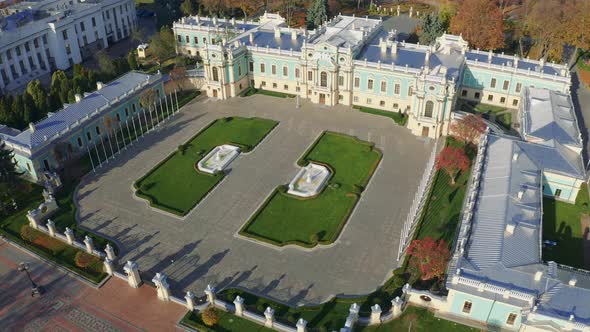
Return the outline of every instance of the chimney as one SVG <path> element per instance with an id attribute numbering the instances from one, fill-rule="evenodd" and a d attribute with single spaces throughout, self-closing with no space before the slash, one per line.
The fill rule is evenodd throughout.
<path id="1" fill-rule="evenodd" d="M 297 40 L 297 31 L 294 29 L 292 29 L 291 32 L 291 39 L 293 40 Z"/>
<path id="2" fill-rule="evenodd" d="M 516 56 L 514 58 L 514 67 L 517 68 L 518 68 L 519 58 L 520 57 Z"/>
<path id="3" fill-rule="evenodd" d="M 278 39 L 279 37 L 280 39 L 281 35 L 280 28 L 275 28 L 274 33 L 274 37 Z"/>
<path id="4" fill-rule="evenodd" d="M 568 284 L 570 284 L 568 285 L 574 287 L 576 285 L 577 281 L 578 280 L 574 277 L 573 277 L 569 280 Z"/>
<path id="5" fill-rule="evenodd" d="M 398 47 L 398 43 L 397 40 L 393 42 L 392 45 L 392 54 L 397 54 Z"/>
<path id="6" fill-rule="evenodd" d="M 545 64 L 545 58 L 542 58 L 538 61 L 540 61 L 540 66 L 542 70 Z"/>
<path id="7" fill-rule="evenodd" d="M 97 89 L 98 90 L 102 89 L 104 85 L 101 81 L 97 81 L 96 83 Z"/>
<path id="8" fill-rule="evenodd" d="M 536 281 L 540 281 L 543 275 L 543 272 L 541 271 L 537 271 L 534 276 L 534 280 Z"/>
<path id="9" fill-rule="evenodd" d="M 213 18 L 213 25 L 216 26 L 217 26 L 218 22 L 218 18 L 216 16 L 214 17 Z"/>
<path id="10" fill-rule="evenodd" d="M 80 102 L 82 99 L 82 95 L 80 94 L 75 94 L 75 99 L 76 103 Z"/>
<path id="11" fill-rule="evenodd" d="M 517 194 L 517 197 L 519 200 L 523 200 L 522 199 L 524 195 L 524 189 L 520 190 Z"/>
<path id="12" fill-rule="evenodd" d="M 380 38 L 379 42 L 379 46 L 380 46 L 381 53 L 386 53 L 387 49 L 387 43 L 382 39 L 384 38 Z"/>
<path id="13" fill-rule="evenodd" d="M 29 123 L 29 128 L 33 134 L 35 132 L 36 128 L 35 129 L 35 124 L 32 122 Z"/>
<path id="14" fill-rule="evenodd" d="M 251 33 L 249 35 L 249 41 L 252 46 L 254 43 L 254 35 L 255 34 Z"/>
<path id="15" fill-rule="evenodd" d="M 506 232 L 511 235 L 514 234 L 515 228 L 516 225 L 511 223 L 507 223 L 509 224 L 506 224 Z"/>
<path id="16" fill-rule="evenodd" d="M 493 54 L 492 50 L 489 50 L 488 55 L 488 63 L 491 63 L 492 61 Z"/>

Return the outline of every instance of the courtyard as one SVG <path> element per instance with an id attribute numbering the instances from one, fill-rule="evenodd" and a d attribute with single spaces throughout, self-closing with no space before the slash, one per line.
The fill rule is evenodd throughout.
<path id="1" fill-rule="evenodd" d="M 76 193 L 79 208 L 78 215 L 81 225 L 113 240 L 121 250 L 119 264 L 131 259 L 137 262 L 147 281 L 158 271 L 168 275 L 172 291 L 191 290 L 200 296 L 208 283 L 221 288 L 238 287 L 292 305 L 321 303 L 336 295 L 358 295 L 370 293 L 381 285 L 395 266 L 400 231 L 433 145 L 431 140 L 414 137 L 408 130 L 378 116 L 364 113 L 345 107 L 325 107 L 303 102 L 301 109 L 295 109 L 295 100 L 256 95 L 219 102 L 201 97 L 186 106 L 174 119 L 137 143 L 124 154 L 84 180 Z M 276 188 L 289 182 L 301 167 L 297 163 L 324 131 L 345 134 L 374 144 L 383 156 L 339 234 L 330 245 L 306 249 L 295 246 L 280 247 L 238 235 L 240 230 Z M 279 124 L 249 153 L 241 155 L 232 162 L 223 179 L 182 218 L 148 206 L 147 201 L 136 196 L 134 184 L 204 128 L 214 121 L 226 117 L 261 118 L 275 121 Z M 168 177 L 177 176 L 173 170 Z M 180 174 L 178 182 L 185 178 Z"/>

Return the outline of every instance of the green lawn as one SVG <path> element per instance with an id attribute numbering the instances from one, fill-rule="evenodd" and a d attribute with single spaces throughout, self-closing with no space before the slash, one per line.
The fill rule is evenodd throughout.
<path id="1" fill-rule="evenodd" d="M 422 217 L 418 224 L 414 238 L 422 239 L 428 236 L 436 240 L 443 239 L 446 243 L 450 245 L 454 239 L 467 186 L 471 171 L 460 174 L 457 178 L 455 186 L 451 184 L 449 176 L 443 171 L 438 171 L 434 176 L 432 187 L 424 207 Z M 456 146 L 464 146 L 452 138 L 447 138 L 447 145 Z M 468 154 L 472 161 L 475 157 L 474 152 L 470 149 Z"/>
<path id="2" fill-rule="evenodd" d="M 181 321 L 181 324 L 188 326 L 202 332 L 256 332 L 272 332 L 273 330 L 251 321 L 234 315 L 222 310 L 216 309 L 220 317 L 219 323 L 211 327 L 205 325 L 201 319 L 200 314 L 193 312 L 188 312 Z"/>
<path id="3" fill-rule="evenodd" d="M 195 166 L 197 162 L 216 146 L 228 143 L 240 146 L 243 153 L 251 151 L 278 123 L 271 120 L 255 118 L 234 118 L 217 119 L 191 139 L 185 143 L 186 148 L 183 154 L 177 150 L 135 183 L 137 195 L 150 201 L 150 205 L 178 215 L 185 215 L 211 190 L 222 180 L 224 174 L 209 175 L 196 170 Z"/>
<path id="4" fill-rule="evenodd" d="M 407 331 L 427 331 L 448 332 L 479 331 L 479 330 L 439 318 L 436 318 L 433 313 L 425 309 L 412 306 L 408 306 L 400 317 L 385 324 L 374 326 L 358 326 L 353 330 L 356 332 L 374 332 Z"/>
<path id="5" fill-rule="evenodd" d="M 505 128 L 507 129 L 511 129 L 512 119 L 512 114 L 510 113 L 505 113 L 496 116 L 496 122 L 500 124 Z"/>
<path id="6" fill-rule="evenodd" d="M 246 236 L 250 236 L 277 245 L 295 244 L 309 247 L 318 244 L 311 239 L 312 235 L 317 235 L 319 243 L 324 244 L 332 243 L 336 239 L 378 164 L 382 156 L 381 152 L 373 148 L 371 144 L 357 139 L 351 136 L 336 133 L 324 132 L 298 163 L 301 167 L 307 165 L 309 161 L 319 162 L 329 165 L 334 173 L 325 188 L 318 196 L 308 199 L 303 199 L 287 194 L 284 186 L 277 188 L 253 217 L 240 232 Z"/>
<path id="7" fill-rule="evenodd" d="M 543 197 L 543 239 L 557 242 L 556 247 L 547 247 L 543 248 L 543 261 L 554 261 L 558 263 L 574 267 L 589 269 L 584 266 L 583 237 L 583 231 L 580 223 L 580 219 L 583 214 L 590 214 L 588 191 L 586 184 L 583 184 L 576 200 L 576 205 L 556 200 L 548 197 Z"/>
<path id="8" fill-rule="evenodd" d="M 391 111 L 387 111 L 376 109 L 365 107 L 357 106 L 352 107 L 362 112 L 376 115 L 383 116 L 390 118 L 397 124 L 401 126 L 405 126 L 407 122 L 408 116 L 407 116 L 400 112 Z"/>
<path id="9" fill-rule="evenodd" d="M 27 241 L 21 238 L 20 233 L 21 227 L 28 224 L 28 220 L 26 216 L 27 211 L 37 208 L 43 201 L 42 193 L 42 188 L 34 184 L 30 192 L 20 192 L 19 195 L 23 195 L 27 199 L 22 200 L 20 205 L 21 209 L 14 214 L 6 218 L 0 222 L 0 229 L 3 234 L 12 241 L 16 242 L 43 257 L 47 259 L 55 262 L 85 277 L 95 283 L 99 283 L 106 275 L 102 269 L 102 264 L 94 265 L 84 269 L 77 267 L 74 263 L 74 257 L 80 250 L 54 239 L 44 234 L 37 234 L 46 241 L 55 244 L 53 251 L 49 250 L 41 245 Z M 72 200 L 73 191 L 78 181 L 71 183 L 65 183 L 56 196 L 58 202 L 59 210 L 50 218 L 55 222 L 58 232 L 63 233 L 66 227 L 70 227 L 74 232 L 77 239 L 82 242 L 86 235 L 92 238 L 97 249 L 103 249 L 108 241 L 100 236 L 91 233 L 79 228 L 75 218 L 75 207 Z M 111 243 L 111 244 L 117 252 L 116 244 Z"/>

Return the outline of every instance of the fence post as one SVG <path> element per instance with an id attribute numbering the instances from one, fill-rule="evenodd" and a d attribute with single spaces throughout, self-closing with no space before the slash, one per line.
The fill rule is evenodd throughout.
<path id="1" fill-rule="evenodd" d="M 235 315 L 240 317 L 243 316 L 243 307 L 244 299 L 238 295 L 237 295 L 233 303 L 234 303 L 235 309 Z"/>
<path id="2" fill-rule="evenodd" d="M 167 282 L 167 277 L 162 273 L 156 273 L 155 277 L 152 280 L 156 286 L 158 299 L 162 301 L 168 301 L 170 300 L 170 296 L 169 285 Z"/>
<path id="3" fill-rule="evenodd" d="M 73 245 L 74 241 L 75 241 L 74 232 L 68 227 L 66 227 L 64 234 L 66 237 L 67 241 L 69 245 Z"/>
<path id="4" fill-rule="evenodd" d="M 215 288 L 208 284 L 206 290 L 205 288 L 205 292 L 207 296 L 207 301 L 210 303 L 208 304 L 214 305 L 215 303 Z"/>
<path id="5" fill-rule="evenodd" d="M 114 268 L 113 261 L 107 257 L 104 261 L 104 270 L 107 274 L 112 275 L 113 275 Z"/>
<path id="6" fill-rule="evenodd" d="M 50 219 L 49 218 L 46 224 L 49 234 L 51 237 L 55 237 L 56 230 L 54 222 Z"/>
<path id="7" fill-rule="evenodd" d="M 124 266 L 124 270 L 127 274 L 128 278 L 128 282 L 130 286 L 134 288 L 138 288 L 141 284 L 141 278 L 139 274 L 139 271 L 137 263 L 131 261 L 127 261 L 126 265 Z"/>
<path id="8" fill-rule="evenodd" d="M 187 309 L 192 312 L 195 308 L 194 303 L 194 295 L 192 292 L 188 291 L 186 292 L 185 298 L 187 305 Z"/>
<path id="9" fill-rule="evenodd" d="M 113 261 L 116 259 L 116 255 L 115 254 L 114 249 L 111 245 L 107 243 L 104 250 L 106 254 L 106 255 L 109 259 Z"/>
<path id="10" fill-rule="evenodd" d="M 307 332 L 307 321 L 302 318 L 300 318 L 297 322 L 296 326 L 297 330 L 297 332 Z"/>
<path id="11" fill-rule="evenodd" d="M 381 316 L 382 310 L 379 304 L 375 304 L 375 305 L 371 307 L 370 323 L 368 324 L 373 325 L 380 324 L 381 322 Z"/>
<path id="12" fill-rule="evenodd" d="M 269 305 L 264 312 L 265 320 L 266 318 L 265 325 L 267 327 L 272 328 L 274 324 L 274 315 L 275 311 Z"/>
<path id="13" fill-rule="evenodd" d="M 86 247 L 86 251 L 90 254 L 93 254 L 94 250 L 94 246 L 92 238 L 88 237 L 90 236 L 85 236 L 84 242 Z"/>

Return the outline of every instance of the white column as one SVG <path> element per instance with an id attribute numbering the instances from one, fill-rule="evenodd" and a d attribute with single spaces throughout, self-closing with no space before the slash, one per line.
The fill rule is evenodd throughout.
<path id="1" fill-rule="evenodd" d="M 107 243 L 104 250 L 106 254 L 106 255 L 109 259 L 114 261 L 116 259 L 116 255 L 115 254 L 114 249 L 111 245 Z"/>
<path id="2" fill-rule="evenodd" d="M 73 245 L 74 241 L 75 241 L 74 232 L 68 227 L 66 227 L 64 234 L 65 234 L 67 241 L 69 245 Z"/>
<path id="3" fill-rule="evenodd" d="M 138 288 L 141 284 L 141 277 L 140 277 L 137 263 L 130 261 L 128 261 L 124 267 L 124 271 L 127 273 L 129 285 L 134 288 Z"/>
<path id="4" fill-rule="evenodd" d="M 113 261 L 111 260 L 107 257 L 104 261 L 104 272 L 110 275 L 113 275 L 114 267 Z"/>
<path id="5" fill-rule="evenodd" d="M 306 321 L 302 318 L 300 318 L 297 322 L 296 324 L 297 332 L 307 332 L 307 321 Z"/>
<path id="6" fill-rule="evenodd" d="M 6 56 L 6 52 L 1 52 L 0 56 L 2 57 L 2 61 L 5 66 L 5 71 L 11 83 L 14 79 L 14 78 L 10 69 L 10 65 L 8 61 Z"/>
<path id="7" fill-rule="evenodd" d="M 194 295 L 192 292 L 188 291 L 186 292 L 185 299 L 187 304 L 186 306 L 188 311 L 194 311 L 195 307 L 194 302 Z"/>
<path id="8" fill-rule="evenodd" d="M 27 214 L 27 219 L 29 220 L 29 224 L 32 228 L 37 229 L 38 229 L 38 223 L 34 215 L 32 210 L 29 210 Z"/>
<path id="9" fill-rule="evenodd" d="M 402 312 L 403 302 L 399 296 L 393 300 L 391 301 L 392 307 L 392 314 L 394 318 L 398 317 Z"/>
<path id="10" fill-rule="evenodd" d="M 86 246 L 86 250 L 89 254 L 93 254 L 94 250 L 94 246 L 92 238 L 88 237 L 90 236 L 85 236 L 84 242 Z"/>
<path id="11" fill-rule="evenodd" d="M 167 282 L 167 278 L 164 274 L 160 273 L 156 273 L 155 277 L 152 280 L 156 286 L 158 299 L 162 301 L 169 301 L 170 299 L 170 294 L 169 285 Z"/>
<path id="12" fill-rule="evenodd" d="M 371 307 L 370 323 L 368 324 L 372 325 L 376 325 L 381 323 L 381 316 L 382 310 L 379 304 L 375 304 L 375 305 Z"/>
<path id="13" fill-rule="evenodd" d="M 243 316 L 243 307 L 244 299 L 238 295 L 237 295 L 233 303 L 234 303 L 235 309 L 235 315 L 240 317 Z"/>
<path id="14" fill-rule="evenodd" d="M 271 328 L 273 327 L 274 323 L 274 314 L 275 312 L 269 305 L 264 312 L 265 319 L 265 326 Z"/>
<path id="15" fill-rule="evenodd" d="M 215 288 L 208 284 L 206 290 L 205 288 L 205 293 L 207 296 L 207 301 L 212 305 L 214 305 L 215 299 Z"/>
<path id="16" fill-rule="evenodd" d="M 53 221 L 49 219 L 46 224 L 49 234 L 51 237 L 55 237 L 56 230 L 55 225 Z"/>

